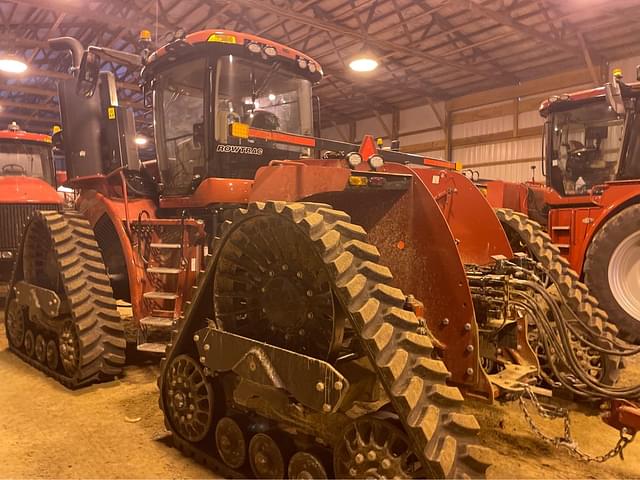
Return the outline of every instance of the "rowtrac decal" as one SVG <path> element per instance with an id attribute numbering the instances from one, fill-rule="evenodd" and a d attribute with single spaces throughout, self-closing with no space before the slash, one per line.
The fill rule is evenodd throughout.
<path id="1" fill-rule="evenodd" d="M 256 147 L 242 146 L 235 145 L 219 144 L 216 149 L 217 152 L 238 154 L 261 155 L 263 154 L 263 148 Z"/>

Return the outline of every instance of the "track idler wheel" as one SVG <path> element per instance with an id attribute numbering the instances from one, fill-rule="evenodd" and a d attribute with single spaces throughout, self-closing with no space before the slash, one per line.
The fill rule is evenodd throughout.
<path id="1" fill-rule="evenodd" d="M 24 343 L 25 337 L 26 326 L 24 312 L 15 299 L 12 299 L 9 303 L 7 310 L 6 325 L 6 334 L 10 345 L 15 348 L 18 349 L 22 348 Z"/>
<path id="2" fill-rule="evenodd" d="M 251 469 L 256 478 L 281 479 L 285 477 L 285 461 L 283 453 L 276 442 L 270 435 L 263 433 L 259 433 L 253 436 L 249 444 L 249 457 Z"/>
<path id="3" fill-rule="evenodd" d="M 370 417 L 362 417 L 349 424 L 343 432 L 338 444 L 334 446 L 334 470 L 336 478 L 407 478 L 416 477 L 416 467 L 418 460 L 410 445 L 409 440 L 402 430 L 389 421 Z"/>
<path id="4" fill-rule="evenodd" d="M 39 362 L 44 364 L 46 360 L 46 342 L 44 338 L 41 334 L 37 334 L 35 341 L 35 357 Z"/>
<path id="5" fill-rule="evenodd" d="M 307 452 L 298 452 L 290 458 L 288 469 L 288 478 L 291 479 L 303 480 L 312 479 L 327 479 L 328 476 L 321 460 L 314 454 Z"/>
<path id="6" fill-rule="evenodd" d="M 34 353 L 35 345 L 35 338 L 32 330 L 31 329 L 27 329 L 25 334 L 24 337 L 24 349 L 26 353 L 29 357 L 33 357 Z"/>
<path id="7" fill-rule="evenodd" d="M 60 357 L 64 370 L 68 376 L 73 377 L 79 369 L 79 349 L 80 347 L 75 325 L 72 321 L 67 321 L 63 327 L 59 335 L 59 349 Z"/>
<path id="8" fill-rule="evenodd" d="M 54 340 L 49 340 L 46 345 L 46 350 L 45 354 L 47 366 L 53 371 L 57 369 L 59 361 L 58 346 Z"/>
<path id="9" fill-rule="evenodd" d="M 173 429 L 185 439 L 191 442 L 197 442 L 203 439 L 210 430 L 213 418 L 214 395 L 212 386 L 207 380 L 201 367 L 189 355 L 179 355 L 173 359 L 166 369 L 166 375 L 163 387 L 164 404 L 167 408 L 167 417 Z"/>
<path id="10" fill-rule="evenodd" d="M 239 469 L 246 463 L 247 451 L 245 436 L 241 427 L 235 420 L 229 417 L 223 417 L 217 424 L 215 432 L 215 438 L 217 453 L 226 465 L 234 469 Z"/>

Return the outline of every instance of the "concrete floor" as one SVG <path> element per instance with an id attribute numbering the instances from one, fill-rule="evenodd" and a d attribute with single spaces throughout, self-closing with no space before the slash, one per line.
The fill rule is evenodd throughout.
<path id="1" fill-rule="evenodd" d="M 3 326 L 0 328 L 0 478 L 192 478 L 215 477 L 215 473 L 184 457 L 171 446 L 157 402 L 156 378 L 159 367 L 151 363 L 128 366 L 122 379 L 72 392 L 23 363 L 7 350 Z M 468 410 L 476 414 L 483 428 L 481 442 L 495 450 L 495 464 L 488 472 L 489 478 L 640 478 L 640 438 L 626 450 L 625 462 L 617 458 L 605 464 L 584 464 L 538 440 L 527 427 L 517 404 L 493 405 L 469 402 Z M 595 412 L 573 412 L 574 433 L 584 450 L 600 454 L 614 444 L 618 433 L 601 422 Z M 634 378 L 640 378 L 640 365 L 640 361 L 634 367 Z M 545 431 L 560 431 L 545 424 Z"/>

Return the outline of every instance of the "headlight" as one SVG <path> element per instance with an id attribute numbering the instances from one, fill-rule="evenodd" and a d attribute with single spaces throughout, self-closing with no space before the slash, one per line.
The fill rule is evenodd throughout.
<path id="1" fill-rule="evenodd" d="M 355 168 L 357 166 L 361 163 L 362 163 L 362 156 L 357 152 L 352 152 L 346 155 L 348 163 L 351 168 Z"/>
<path id="2" fill-rule="evenodd" d="M 263 50 L 266 56 L 271 57 L 275 57 L 277 53 L 276 48 L 272 46 L 266 46 Z"/>
<path id="3" fill-rule="evenodd" d="M 377 170 L 383 166 L 384 165 L 384 161 L 382 157 L 378 154 L 374 154 L 370 156 L 368 161 L 370 166 L 375 170 Z"/>
<path id="4" fill-rule="evenodd" d="M 247 49 L 252 53 L 256 54 L 261 52 L 261 47 L 258 43 L 252 42 L 247 45 Z"/>
<path id="5" fill-rule="evenodd" d="M 308 64 L 307 60 L 303 58 L 298 58 L 297 63 L 298 67 L 302 69 L 306 69 Z"/>

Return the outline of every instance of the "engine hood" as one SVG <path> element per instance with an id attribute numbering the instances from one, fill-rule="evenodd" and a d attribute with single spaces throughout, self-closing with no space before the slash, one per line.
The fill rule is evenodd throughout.
<path id="1" fill-rule="evenodd" d="M 53 187 L 43 180 L 25 176 L 0 176 L 0 204 L 15 203 L 62 203 L 61 198 Z"/>

